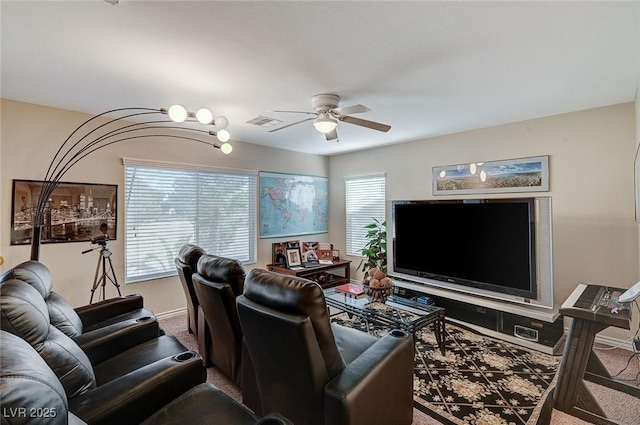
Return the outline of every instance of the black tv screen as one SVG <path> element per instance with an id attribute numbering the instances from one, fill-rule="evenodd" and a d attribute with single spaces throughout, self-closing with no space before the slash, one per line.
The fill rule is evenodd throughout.
<path id="1" fill-rule="evenodd" d="M 535 244 L 535 210 L 533 198 L 426 201 L 392 201 L 392 210 L 394 230 L 393 247 L 393 270 L 399 273 L 531 299 L 537 299 Z"/>

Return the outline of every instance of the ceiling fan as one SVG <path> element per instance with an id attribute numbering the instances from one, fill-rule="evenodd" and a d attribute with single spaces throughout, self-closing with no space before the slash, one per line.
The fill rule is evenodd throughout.
<path id="1" fill-rule="evenodd" d="M 350 116 L 349 114 L 354 114 L 368 112 L 371 110 L 361 104 L 339 108 L 340 96 L 333 94 L 319 94 L 312 97 L 311 101 L 314 112 L 300 111 L 277 110 L 272 112 L 285 113 L 299 113 L 313 115 L 312 117 L 283 126 L 269 131 L 270 132 L 278 131 L 304 122 L 313 120 L 313 125 L 317 130 L 325 135 L 327 141 L 338 139 L 337 130 L 336 128 L 339 121 L 356 125 L 384 132 L 390 131 L 391 126 Z"/>

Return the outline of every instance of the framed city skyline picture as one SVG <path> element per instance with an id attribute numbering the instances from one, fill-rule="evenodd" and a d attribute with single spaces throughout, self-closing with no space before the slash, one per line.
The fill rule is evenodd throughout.
<path id="1" fill-rule="evenodd" d="M 95 237 L 107 234 L 110 240 L 116 239 L 117 231 L 117 185 L 104 184 L 61 182 L 52 194 L 45 212 L 40 243 L 55 243 L 89 241 Z M 13 180 L 12 191 L 11 245 L 31 244 L 33 221 L 36 204 L 43 186 L 44 182 L 35 180 Z"/>

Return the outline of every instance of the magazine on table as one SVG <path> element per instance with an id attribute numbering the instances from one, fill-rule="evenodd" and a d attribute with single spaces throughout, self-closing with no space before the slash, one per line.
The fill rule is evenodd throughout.
<path id="1" fill-rule="evenodd" d="M 347 283 L 335 287 L 336 290 L 344 293 L 349 296 L 357 298 L 362 296 L 366 296 L 363 285 L 358 284 L 354 283 Z"/>

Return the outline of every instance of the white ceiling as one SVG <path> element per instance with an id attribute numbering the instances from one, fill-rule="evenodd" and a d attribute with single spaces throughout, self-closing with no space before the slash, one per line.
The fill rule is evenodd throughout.
<path id="1" fill-rule="evenodd" d="M 596 107 L 633 101 L 640 76 L 640 2 L 464 2 L 278 1 L 150 1 L 122 0 L 115 6 L 99 0 L 69 1 L 1 1 L 1 94 L 4 98 L 94 114 L 120 107 L 167 107 L 177 102 L 192 110 L 203 106 L 229 118 L 231 139 L 315 154 L 328 155 Z M 340 142 L 328 142 L 308 122 L 275 132 L 245 122 L 260 115 L 282 120 L 284 125 L 303 119 L 304 115 L 276 113 L 272 110 L 311 111 L 310 97 L 323 92 L 341 95 L 341 107 L 360 103 L 373 110 L 356 117 L 392 125 L 387 134 L 345 123 L 339 123 Z"/>

